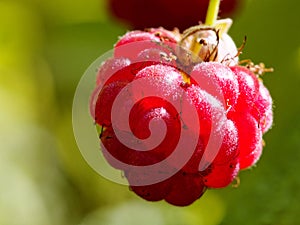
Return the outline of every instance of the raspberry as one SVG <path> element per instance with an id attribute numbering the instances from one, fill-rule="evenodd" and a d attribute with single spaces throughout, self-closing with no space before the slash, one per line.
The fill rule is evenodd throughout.
<path id="1" fill-rule="evenodd" d="M 169 203 L 178 206 L 185 206 L 189 205 L 199 198 L 203 195 L 206 189 L 205 185 L 204 185 L 202 176 L 200 175 L 194 174 L 190 174 L 183 172 L 179 171 L 176 175 L 173 176 L 170 184 L 171 188 L 170 192 L 166 195 L 165 200 Z"/>
<path id="2" fill-rule="evenodd" d="M 262 152 L 261 153 L 262 137 L 262 133 L 257 121 L 250 113 L 235 113 L 228 116 L 234 121 L 238 131 L 239 142 L 238 147 L 239 153 L 240 169 L 244 169 L 250 167 L 256 163 L 260 157 Z"/>
<path id="3" fill-rule="evenodd" d="M 170 179 L 168 179 L 161 182 L 149 185 L 139 186 L 137 186 L 131 185 L 131 190 L 144 199 L 148 200 L 149 201 L 156 201 L 163 200 L 170 191 L 171 190 L 171 186 Z M 129 183 L 137 183 L 140 182 L 136 180 L 141 179 L 143 179 L 143 176 L 141 176 L 134 171 L 126 171 L 125 174 L 126 178 L 127 178 Z"/>
<path id="4" fill-rule="evenodd" d="M 143 29 L 149 27 L 155 27 L 162 26 L 168 29 L 173 29 L 175 26 L 182 30 L 199 23 L 199 21 L 204 22 L 205 16 L 208 6 L 208 0 L 189 0 L 184 3 L 180 1 L 162 0 L 143 1 L 135 0 L 109 0 L 109 8 L 112 14 L 131 25 L 135 29 Z M 241 3 L 237 0 L 222 0 L 220 8 L 220 17 L 226 17 L 233 14 L 237 9 Z"/>
<path id="5" fill-rule="evenodd" d="M 263 144 L 262 135 L 270 129 L 273 120 L 272 101 L 270 94 L 258 76 L 262 71 L 256 72 L 257 67 L 238 65 L 238 52 L 232 40 L 223 29 L 221 38 L 215 28 L 200 25 L 192 28 L 182 34 L 177 31 L 171 31 L 160 28 L 151 28 L 145 31 L 132 31 L 127 33 L 116 43 L 113 57 L 107 60 L 101 65 L 96 78 L 96 86 L 91 96 L 90 105 L 91 114 L 98 127 L 102 153 L 111 166 L 123 171 L 131 190 L 144 199 L 151 201 L 163 200 L 177 206 L 185 206 L 191 204 L 203 195 L 208 188 L 222 188 L 228 186 L 238 175 L 239 171 L 253 166 L 261 158 Z"/>
<path id="6" fill-rule="evenodd" d="M 204 175 L 204 183 L 207 187 L 212 188 L 220 188 L 228 186 L 233 180 L 237 176 L 239 169 L 239 159 L 238 154 L 239 156 L 238 141 L 238 133 L 236 128 L 234 124 L 231 120 L 227 120 L 223 130 L 225 134 L 220 149 L 217 154 L 212 163 L 202 174 Z"/>
<path id="7" fill-rule="evenodd" d="M 117 71 L 111 76 L 107 80 L 104 85 L 102 90 L 97 87 L 95 89 L 91 99 L 91 109 L 96 109 L 91 115 L 95 114 L 95 121 L 99 124 L 105 124 L 109 123 L 104 121 L 108 121 L 110 116 L 112 104 L 114 99 L 123 87 L 134 79 L 135 74 L 133 73 L 147 65 L 135 64 L 131 64 L 128 66 L 124 67 Z M 99 98 L 99 97 L 100 94 L 107 97 Z M 100 81 L 100 78 L 96 79 Z M 100 116 L 97 118 L 97 114 Z M 103 120 L 99 120 L 100 117 Z M 99 87 L 102 88 L 101 84 Z M 96 104 L 98 105 L 96 108 Z"/>
<path id="8" fill-rule="evenodd" d="M 132 31 L 127 33 L 116 43 L 115 48 L 114 57 L 126 57 L 132 60 L 136 60 L 137 56 L 144 50 L 153 48 L 156 49 L 160 49 L 163 51 L 169 52 L 170 45 L 174 45 L 174 43 L 177 43 L 175 33 L 174 35 L 169 31 L 165 31 L 161 28 L 162 29 L 150 29 L 149 32 L 137 31 Z"/>
<path id="9" fill-rule="evenodd" d="M 96 103 L 99 93 L 101 90 L 101 86 L 114 74 L 118 71 L 127 66 L 131 64 L 130 60 L 126 58 L 111 58 L 102 63 L 97 73 L 96 80 L 96 85 L 100 88 L 95 88 L 91 96 L 90 101 L 90 112 L 94 119 L 95 119 L 95 107 Z"/>
<path id="10" fill-rule="evenodd" d="M 96 85 L 101 85 L 111 76 L 116 72 L 127 66 L 131 64 L 130 60 L 126 58 L 113 58 L 106 60 L 101 66 L 98 71 L 98 73 L 96 79 Z"/>
<path id="11" fill-rule="evenodd" d="M 191 99 L 192 104 L 194 105 L 197 110 L 199 121 L 200 127 L 193 127 L 191 132 L 195 132 L 195 129 L 200 129 L 199 134 L 199 138 L 198 143 L 193 155 L 184 167 L 183 170 L 187 172 L 193 173 L 197 173 L 199 169 L 199 164 L 209 140 L 210 135 L 220 136 L 218 132 L 222 133 L 224 128 L 224 123 L 222 115 L 223 111 L 224 112 L 220 102 L 212 96 L 203 90 L 199 86 L 192 85 L 186 90 Z M 188 118 L 188 115 L 181 114 L 182 118 Z M 213 122 L 216 127 L 212 130 Z M 190 122 L 193 123 L 193 121 Z"/>
<path id="12" fill-rule="evenodd" d="M 161 182 L 150 185 L 142 186 L 130 186 L 131 190 L 135 192 L 139 196 L 149 201 L 158 201 L 164 199 L 169 203 L 178 206 L 185 206 L 189 205 L 204 194 L 206 188 L 203 182 L 203 179 L 201 175 L 190 174 L 182 171 L 180 171 L 171 178 L 165 180 Z M 125 172 L 125 176 L 126 176 L 129 182 L 136 182 L 137 178 L 138 180 L 140 176 L 133 172 Z"/>
<path id="13" fill-rule="evenodd" d="M 238 145 L 238 138 L 239 140 L 237 128 L 232 120 L 228 119 L 224 127 L 224 135 L 221 147 L 213 162 L 216 164 L 223 164 L 237 158 L 239 154 Z"/>
<path id="14" fill-rule="evenodd" d="M 228 186 L 234 179 L 237 175 L 239 171 L 240 167 L 239 166 L 239 162 L 238 158 L 234 159 L 229 161 L 229 162 L 222 164 L 211 164 L 211 167 L 208 169 L 209 173 L 203 178 L 205 186 L 211 188 L 222 188 Z"/>
<path id="15" fill-rule="evenodd" d="M 259 125 L 264 133 L 268 131 L 272 125 L 273 121 L 273 120 L 272 99 L 268 90 L 264 85 L 262 81 L 259 81 L 259 92 L 257 97 L 254 103 L 253 109 L 252 109 L 251 113 L 259 123 Z"/>
<path id="16" fill-rule="evenodd" d="M 196 78 L 202 82 L 198 84 L 202 89 L 215 96 L 218 96 L 218 100 L 224 103 L 227 110 L 229 107 L 233 107 L 236 105 L 239 94 L 239 84 L 234 74 L 228 67 L 220 63 L 214 62 L 207 63 L 201 63 L 195 66 L 192 72 L 191 71 L 191 76 Z"/>
<path id="17" fill-rule="evenodd" d="M 250 111 L 253 106 L 258 94 L 259 88 L 259 83 L 257 78 L 250 70 L 245 67 L 239 66 L 233 66 L 235 67 L 231 67 L 231 69 L 235 74 L 239 84 L 239 97 L 238 102 L 236 107 L 237 111 Z"/>

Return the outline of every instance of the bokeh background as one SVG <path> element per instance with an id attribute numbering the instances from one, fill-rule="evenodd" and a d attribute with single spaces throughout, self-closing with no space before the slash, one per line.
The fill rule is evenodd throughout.
<path id="1" fill-rule="evenodd" d="M 124 186 L 106 180 L 91 169 L 82 157 L 74 139 L 71 120 L 72 102 L 76 86 L 87 67 L 99 56 L 111 48 L 120 35 L 124 34 L 129 28 L 112 17 L 106 9 L 106 1 L 102 0 L 70 1 L 52 0 L 0 0 L 0 225 L 133 225 L 137 224 L 150 225 L 230 225 L 238 224 L 251 225 L 291 225 L 300 224 L 300 118 L 300 44 L 299 17 L 300 1 L 292 0 L 247 0 L 236 17 L 230 33 L 238 45 L 242 43 L 243 38 L 247 34 L 248 40 L 241 59 L 251 58 L 256 63 L 263 61 L 268 66 L 274 67 L 275 72 L 264 75 L 264 82 L 272 94 L 275 105 L 274 111 L 275 117 L 273 129 L 265 135 L 266 146 L 262 157 L 255 168 L 240 173 L 241 185 L 237 188 L 230 187 L 219 190 L 210 190 L 199 200 L 191 206 L 182 208 L 171 206 L 163 202 L 155 203 L 147 202 L 137 197 Z"/>

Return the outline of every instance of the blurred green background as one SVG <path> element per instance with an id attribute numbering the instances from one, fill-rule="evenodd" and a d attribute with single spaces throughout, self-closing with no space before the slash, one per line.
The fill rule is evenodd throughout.
<path id="1" fill-rule="evenodd" d="M 96 58 L 112 48 L 118 37 L 126 32 L 127 28 L 110 17 L 106 9 L 104 0 L 71 1 L 51 0 L 0 0 L 0 176 L 0 225 L 133 225 L 137 224 L 150 225 L 231 225 L 239 224 L 250 225 L 291 225 L 300 224 L 300 162 L 300 100 L 300 60 L 299 1 L 261 0 L 248 0 L 236 18 L 230 33 L 238 45 L 242 43 L 243 38 L 247 34 L 248 40 L 241 59 L 251 58 L 256 63 L 264 61 L 266 65 L 274 67 L 276 72 L 264 75 L 264 80 L 274 99 L 275 107 L 275 121 L 273 129 L 265 135 L 266 145 L 263 156 L 255 168 L 240 173 L 241 185 L 237 188 L 230 187 L 219 190 L 210 190 L 199 200 L 189 207 L 181 208 L 171 206 L 163 202 L 149 203 L 137 197 L 125 187 L 106 180 L 91 169 L 83 159 L 76 145 L 72 130 L 71 116 L 72 102 L 76 86 L 85 70 Z"/>

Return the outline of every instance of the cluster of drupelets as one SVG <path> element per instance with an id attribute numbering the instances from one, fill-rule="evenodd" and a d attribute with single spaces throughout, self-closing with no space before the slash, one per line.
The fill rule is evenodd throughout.
<path id="1" fill-rule="evenodd" d="M 184 206 L 192 203 L 202 195 L 207 188 L 220 188 L 228 186 L 237 176 L 239 171 L 253 166 L 261 156 L 264 143 L 261 136 L 270 129 L 273 120 L 272 105 L 272 99 L 260 76 L 266 70 L 263 65 L 257 66 L 250 62 L 241 64 L 238 59 L 241 49 L 237 49 L 229 36 L 221 29 L 202 26 L 196 26 L 182 34 L 177 31 L 169 31 L 162 28 L 127 32 L 115 45 L 113 57 L 105 61 L 98 70 L 96 87 L 91 99 L 91 112 L 99 130 L 102 151 L 108 162 L 114 167 L 123 171 L 130 185 L 131 190 L 144 199 L 151 201 L 165 200 L 174 205 Z M 112 110 L 113 104 L 118 95 L 131 83 L 140 79 L 147 82 L 148 89 L 152 89 L 156 96 L 146 96 L 142 99 L 138 100 L 130 110 L 128 121 L 130 130 L 126 130 L 122 125 L 112 119 Z M 138 151 L 122 143 L 116 134 L 118 128 L 120 132 L 131 133 L 142 141 L 152 135 L 149 126 L 150 122 L 157 119 L 164 120 L 166 128 L 166 133 L 160 144 L 147 151 Z M 176 157 L 171 160 L 168 159 L 176 147 L 183 129 L 196 141 L 196 145 L 188 159 L 184 164 L 178 163 Z M 163 171 L 140 172 L 126 165 L 141 167 L 156 164 L 164 160 L 162 171 L 166 168 L 176 169 L 176 173 L 159 182 L 153 183 L 142 182 L 151 176 L 155 176 Z M 220 142 L 214 154 L 208 152 L 207 147 L 211 138 L 219 135 Z M 178 111 L 170 101 L 176 101 L 181 98 L 183 91 L 189 100 L 182 107 L 182 111 Z M 190 107 L 196 109 L 198 121 L 189 121 L 189 111 L 183 110 Z M 136 95 L 140 95 L 141 89 L 131 86 L 130 92 L 134 103 Z M 119 108 L 120 114 L 126 109 L 128 102 L 124 102 Z M 206 166 L 199 169 L 199 164 L 206 156 Z M 183 158 L 187 149 L 183 147 L 180 151 Z"/>

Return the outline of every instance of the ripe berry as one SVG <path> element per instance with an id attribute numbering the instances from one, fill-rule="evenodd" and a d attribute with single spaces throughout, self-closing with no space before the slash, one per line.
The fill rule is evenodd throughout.
<path id="1" fill-rule="evenodd" d="M 97 74 L 96 81 L 96 85 L 102 85 L 109 78 L 115 73 L 125 67 L 131 64 L 130 60 L 127 58 L 111 58 L 107 60 L 100 66 L 100 67 Z"/>
<path id="2" fill-rule="evenodd" d="M 170 183 L 171 188 L 170 192 L 166 195 L 165 200 L 169 203 L 178 206 L 185 206 L 189 205 L 199 198 L 203 195 L 206 189 L 205 185 L 204 185 L 202 176 L 200 175 L 195 174 L 191 174 L 179 171 L 176 175 L 172 177 L 172 179 Z"/>
<path id="3" fill-rule="evenodd" d="M 139 186 L 131 185 L 129 188 L 139 196 L 149 201 L 156 201 L 163 200 L 170 191 L 171 189 L 170 179 L 167 179 L 161 182 L 148 185 Z M 128 180 L 129 184 L 132 183 L 139 183 L 139 179 L 143 180 L 145 175 L 141 176 L 140 174 L 133 170 L 129 171 L 125 171 L 125 175 Z"/>
<path id="4" fill-rule="evenodd" d="M 124 35 L 115 45 L 114 56 L 103 63 L 98 71 L 95 89 L 91 96 L 90 105 L 91 114 L 98 127 L 102 153 L 111 166 L 123 171 L 131 190 L 141 197 L 149 201 L 164 200 L 176 206 L 187 206 L 202 196 L 207 188 L 222 188 L 228 186 L 237 176 L 240 170 L 253 166 L 259 159 L 262 153 L 262 135 L 271 127 L 273 119 L 272 106 L 272 99 L 267 89 L 251 67 L 238 65 L 237 50 L 231 38 L 222 42 L 210 41 L 211 34 L 218 35 L 215 30 L 201 26 L 192 28 L 187 33 L 181 34 L 177 31 L 169 31 L 162 28 L 149 29 L 145 31 L 131 31 Z M 228 53 L 231 58 L 225 58 Z"/>
<path id="5" fill-rule="evenodd" d="M 247 113 L 233 113 L 228 116 L 234 121 L 238 131 L 238 147 L 239 155 L 240 169 L 244 169 L 253 166 L 257 162 L 261 155 L 262 135 L 261 129 L 257 121 L 251 114 L 246 112 Z"/>
<path id="6" fill-rule="evenodd" d="M 201 63 L 195 66 L 191 74 L 192 77 L 200 81 L 198 84 L 201 88 L 214 96 L 216 96 L 221 103 L 226 104 L 223 106 L 227 109 L 236 105 L 239 94 L 239 83 L 234 74 L 228 67 L 220 63 L 214 62 L 210 62 L 208 63 Z M 198 81 L 193 81 L 196 82 Z"/>
<path id="7" fill-rule="evenodd" d="M 233 121 L 229 119 L 225 123 L 224 128 L 224 136 L 222 142 L 222 144 L 218 153 L 213 161 L 216 164 L 223 164 L 232 160 L 234 160 L 239 156 L 238 143 L 239 138 L 238 133 L 238 131 Z"/>
<path id="8" fill-rule="evenodd" d="M 225 128 L 224 114 L 224 110 L 220 102 L 215 98 L 208 93 L 203 90 L 198 86 L 192 85 L 187 88 L 187 92 L 191 99 L 192 104 L 194 105 L 197 111 L 200 127 L 192 127 L 191 131 L 196 133 L 196 129 L 199 129 L 199 138 L 198 143 L 193 155 L 184 167 L 183 170 L 187 172 L 193 173 L 197 173 L 199 170 L 199 164 L 206 149 L 208 143 L 211 136 L 218 136 L 221 138 L 223 138 L 222 134 Z M 189 119 L 189 115 L 181 114 L 182 118 L 186 118 Z M 212 163 L 211 162 L 208 158 L 208 163 Z M 193 124 L 193 121 L 189 122 Z"/>
<path id="9" fill-rule="evenodd" d="M 209 0 L 190 0 L 183 2 L 179 1 L 163 0 L 142 1 L 136 0 L 109 0 L 109 8 L 112 14 L 131 25 L 135 29 L 142 29 L 150 27 L 157 27 L 162 26 L 167 29 L 173 29 L 176 27 L 182 30 L 199 23 L 199 21 L 204 22 L 205 17 L 208 6 Z M 239 0 L 222 0 L 220 7 L 220 17 L 228 17 L 235 13 L 240 4 Z"/>
<path id="10" fill-rule="evenodd" d="M 233 66 L 235 67 L 231 67 L 231 69 L 234 73 L 239 84 L 239 98 L 237 103 L 236 110 L 241 112 L 245 111 L 249 111 L 254 106 L 254 102 L 256 99 L 258 94 L 259 88 L 259 83 L 257 78 L 256 75 L 251 72 L 248 68 L 240 66 Z"/>
<path id="11" fill-rule="evenodd" d="M 163 32 L 163 29 L 151 29 L 150 32 L 137 31 L 133 31 L 126 33 L 115 45 L 114 57 L 126 57 L 132 60 L 136 60 L 137 56 L 144 50 L 153 48 L 156 49 L 160 49 L 163 51 L 169 52 L 170 46 L 174 46 L 174 43 L 177 43 L 175 35 L 173 36 L 171 35 L 172 33 L 168 31 Z"/>
<path id="12" fill-rule="evenodd" d="M 237 157 L 236 159 L 230 160 L 230 161 L 223 164 L 215 164 L 217 163 L 211 164 L 211 165 L 208 170 L 209 171 L 208 175 L 205 175 L 203 179 L 204 181 L 205 186 L 211 188 L 222 188 L 228 186 L 234 179 L 237 175 L 239 171 L 240 167 L 239 166 L 239 160 Z"/>
<path id="13" fill-rule="evenodd" d="M 253 106 L 251 113 L 256 119 L 259 123 L 259 125 L 264 133 L 268 131 L 272 125 L 273 121 L 272 99 L 268 90 L 264 85 L 262 81 L 259 81 L 259 92 Z"/>

